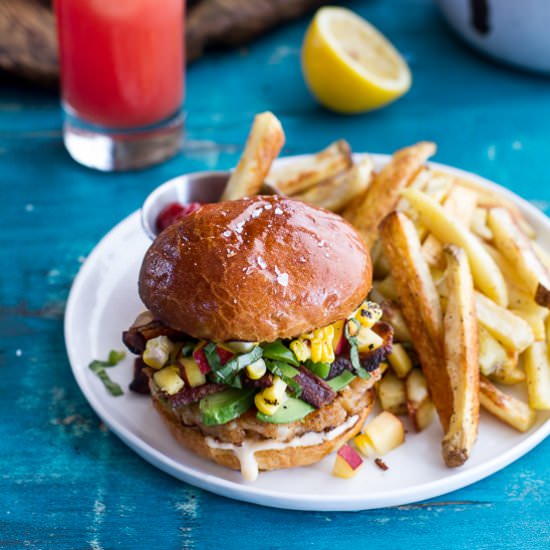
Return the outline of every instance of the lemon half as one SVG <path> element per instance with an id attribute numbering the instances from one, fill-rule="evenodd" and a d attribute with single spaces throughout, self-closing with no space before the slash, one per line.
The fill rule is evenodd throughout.
<path id="1" fill-rule="evenodd" d="M 411 85 L 411 73 L 405 61 L 389 41 L 371 24 L 348 9 L 336 7 L 325 7 L 318 10 L 307 30 L 302 48 L 302 68 L 305 80 L 310 90 L 320 103 L 335 111 L 343 113 L 358 113 L 378 108 L 396 99 L 408 91 Z"/>

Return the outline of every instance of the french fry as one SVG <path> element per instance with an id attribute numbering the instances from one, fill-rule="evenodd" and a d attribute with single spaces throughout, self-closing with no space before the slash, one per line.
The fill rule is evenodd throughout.
<path id="1" fill-rule="evenodd" d="M 530 291 L 538 304 L 550 308 L 550 275 L 538 258 L 531 244 L 530 239 L 526 236 L 512 217 L 509 211 L 503 208 L 493 208 L 489 210 L 488 224 L 493 234 L 493 240 L 498 250 L 513 264 L 515 268 L 528 285 Z"/>
<path id="2" fill-rule="evenodd" d="M 548 347 L 546 341 L 542 342 L 534 342 L 526 351 L 524 357 L 524 366 L 527 379 L 528 400 L 531 408 L 539 410 L 550 410 L 550 363 L 548 353 Z"/>
<path id="3" fill-rule="evenodd" d="M 451 216 L 462 223 L 466 228 L 470 227 L 477 203 L 477 195 L 473 190 L 463 189 L 452 187 L 445 198 L 443 205 L 444 210 Z M 443 247 L 440 241 L 431 233 L 423 243 L 422 248 L 423 253 L 429 265 L 437 267 L 444 267 Z"/>
<path id="4" fill-rule="evenodd" d="M 350 169 L 324 180 L 316 185 L 309 187 L 307 190 L 292 196 L 294 199 L 299 200 L 336 212 L 341 211 L 351 200 L 365 192 L 371 180 L 373 169 L 373 164 L 370 157 L 365 157 Z"/>
<path id="5" fill-rule="evenodd" d="M 502 253 L 490 244 L 484 243 L 484 248 L 494 260 L 504 277 L 509 287 L 512 284 L 526 292 L 527 290 L 524 283 L 508 260 L 504 257 Z"/>
<path id="6" fill-rule="evenodd" d="M 378 226 L 385 216 L 393 210 L 399 201 L 401 191 L 410 181 L 420 169 L 426 160 L 435 153 L 435 144 L 428 142 L 422 142 L 396 152 L 391 161 L 382 168 L 374 177 L 363 197 L 361 202 L 344 211 L 344 217 L 353 224 L 362 236 L 368 248 L 371 248 L 378 236 Z"/>
<path id="7" fill-rule="evenodd" d="M 508 349 L 512 351 L 522 352 L 534 342 L 534 336 L 529 324 L 519 317 L 508 310 L 496 304 L 491 300 L 479 292 L 475 292 L 477 317 L 480 323 L 487 330 L 500 342 Z"/>
<path id="8" fill-rule="evenodd" d="M 479 355 L 478 332 L 474 295 L 473 281 L 465 251 L 454 245 L 445 245 L 444 250 L 447 266 L 448 301 L 444 318 L 444 343 L 446 368 L 451 384 L 453 396 L 453 410 L 449 427 L 442 441 L 442 452 L 445 463 L 450 467 L 461 466 L 469 457 L 477 438 L 479 417 Z"/>
<path id="9" fill-rule="evenodd" d="M 388 371 L 379 383 L 377 388 L 380 404 L 383 410 L 388 411 L 396 415 L 404 415 L 407 411 L 405 388 L 405 382 L 397 377 L 393 372 Z"/>
<path id="10" fill-rule="evenodd" d="M 480 371 L 484 376 L 489 376 L 495 372 L 507 359 L 507 350 L 485 329 L 480 324 L 479 329 L 479 365 Z"/>
<path id="11" fill-rule="evenodd" d="M 530 408 L 527 404 L 520 400 L 504 393 L 497 388 L 485 377 L 481 375 L 480 380 L 480 391 L 479 398 L 481 406 L 499 419 L 521 432 L 526 432 L 533 426 L 536 420 L 536 412 Z"/>
<path id="12" fill-rule="evenodd" d="M 386 258 L 383 252 L 382 246 L 380 240 L 376 240 L 371 250 L 371 256 L 373 267 L 373 277 L 377 279 L 382 279 L 386 277 L 389 273 L 389 266 Z"/>
<path id="13" fill-rule="evenodd" d="M 235 170 L 231 175 L 220 200 L 233 200 L 257 194 L 261 187 L 273 161 L 278 155 L 284 144 L 285 138 L 282 127 L 278 119 L 270 111 L 256 115 L 241 158 Z"/>
<path id="14" fill-rule="evenodd" d="M 462 223 L 465 227 L 469 228 L 471 224 L 477 205 L 477 196 L 476 192 L 472 190 L 460 189 L 457 187 L 453 187 L 448 194 L 444 202 L 444 208 L 449 214 Z"/>
<path id="15" fill-rule="evenodd" d="M 516 352 L 510 352 L 508 351 L 506 359 L 497 366 L 495 370 L 489 377 L 492 381 L 502 384 L 509 385 L 514 385 L 520 383 L 525 382 L 526 378 L 525 372 L 519 368 L 518 364 L 519 354 Z"/>
<path id="16" fill-rule="evenodd" d="M 442 172 L 434 172 L 428 169 L 424 171 L 428 174 L 424 186 L 421 190 L 438 203 L 442 203 L 447 200 L 448 195 L 453 191 L 453 177 L 449 174 Z"/>
<path id="17" fill-rule="evenodd" d="M 405 385 L 407 400 L 407 409 L 408 415 L 416 431 L 419 432 L 425 429 L 432 421 L 435 414 L 435 408 L 429 394 L 427 382 L 422 370 L 415 368 L 409 374 L 406 380 Z"/>
<path id="18" fill-rule="evenodd" d="M 452 412 L 452 392 L 449 378 L 444 365 L 443 338 L 443 322 L 439 298 L 427 264 L 421 252 L 421 246 L 413 223 L 404 213 L 392 212 L 383 221 L 380 226 L 380 235 L 384 249 L 397 290 L 404 315 L 429 386 L 430 392 L 445 432 L 448 428 Z"/>
<path id="19" fill-rule="evenodd" d="M 353 163 L 350 146 L 345 140 L 338 140 L 316 154 L 293 162 L 273 167 L 265 179 L 282 194 L 292 196 L 335 176 L 340 173 L 352 168 Z"/>
<path id="20" fill-rule="evenodd" d="M 475 285 L 485 294 L 500 305 L 506 307 L 508 300 L 506 285 L 504 278 L 495 262 L 485 249 L 481 242 L 460 222 L 446 212 L 441 206 L 424 194 L 412 189 L 405 189 L 401 194 L 407 199 L 418 214 L 420 219 L 428 228 L 431 233 L 443 243 L 455 244 L 463 248 L 467 254 Z"/>
<path id="21" fill-rule="evenodd" d="M 393 278 L 390 273 L 387 277 L 380 281 L 376 281 L 373 283 L 373 287 L 386 298 L 394 301 L 398 301 L 399 297 Z"/>
<path id="22" fill-rule="evenodd" d="M 487 240 L 491 240 L 493 237 L 491 230 L 487 227 L 487 216 L 488 212 L 486 208 L 477 207 L 474 212 L 471 221 L 470 228 L 476 235 L 482 239 Z"/>
<path id="23" fill-rule="evenodd" d="M 532 241 L 532 245 L 538 258 L 545 267 L 550 274 L 550 254 L 540 245 L 536 241 Z"/>
<path id="24" fill-rule="evenodd" d="M 536 232 L 527 221 L 517 206 L 509 199 L 502 194 L 488 187 L 483 186 L 471 180 L 467 180 L 462 178 L 457 178 L 455 184 L 459 187 L 470 189 L 475 191 L 478 197 L 478 206 L 489 209 L 495 207 L 502 207 L 509 211 L 512 216 L 527 236 L 532 239 L 536 238 Z"/>
<path id="25" fill-rule="evenodd" d="M 542 341 L 546 339 L 545 322 L 546 314 L 542 314 L 537 310 L 534 309 L 512 308 L 509 310 L 515 315 L 521 318 L 529 324 L 533 333 L 535 340 Z"/>

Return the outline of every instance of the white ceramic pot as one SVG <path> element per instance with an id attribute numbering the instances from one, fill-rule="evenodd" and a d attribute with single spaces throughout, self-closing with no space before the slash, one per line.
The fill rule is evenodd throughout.
<path id="1" fill-rule="evenodd" d="M 449 24 L 470 44 L 488 54 L 502 60 L 528 69 L 550 73 L 550 0 L 436 0 Z"/>

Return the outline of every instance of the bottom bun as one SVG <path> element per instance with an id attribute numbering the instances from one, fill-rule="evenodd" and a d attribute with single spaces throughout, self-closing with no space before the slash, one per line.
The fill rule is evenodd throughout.
<path id="1" fill-rule="evenodd" d="M 300 446 L 287 446 L 281 449 L 268 449 L 252 451 L 259 470 L 272 470 L 310 465 L 317 462 L 341 446 L 360 431 L 372 408 L 375 400 L 374 392 L 371 388 L 367 393 L 367 405 L 355 415 L 349 415 L 347 422 L 353 416 L 357 416 L 357 420 L 347 429 L 332 439 L 317 444 Z M 228 468 L 241 471 L 241 461 L 232 449 L 226 449 L 211 447 L 207 442 L 207 438 L 197 426 L 183 426 L 153 395 L 153 404 L 163 419 L 173 437 L 182 445 L 193 452 Z M 262 439 L 253 439 L 254 443 L 262 443 L 274 440 Z"/>

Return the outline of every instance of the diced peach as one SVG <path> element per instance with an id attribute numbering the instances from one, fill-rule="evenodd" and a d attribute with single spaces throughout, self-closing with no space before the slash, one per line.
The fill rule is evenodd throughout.
<path id="1" fill-rule="evenodd" d="M 193 358 L 197 363 L 202 373 L 206 374 L 211 371 L 211 369 L 205 355 L 204 348 L 205 343 L 203 340 L 195 349 L 193 352 Z"/>
<path id="2" fill-rule="evenodd" d="M 349 444 L 344 444 L 339 450 L 337 454 L 333 469 L 333 476 L 344 478 L 350 478 L 356 475 L 363 462 L 362 458 L 359 455 Z"/>
<path id="3" fill-rule="evenodd" d="M 382 409 L 397 415 L 402 415 L 407 413 L 405 386 L 405 382 L 397 377 L 392 371 L 388 371 L 378 385 L 378 395 Z"/>
<path id="4" fill-rule="evenodd" d="M 333 324 L 334 330 L 334 334 L 332 343 L 335 356 L 343 352 L 344 343 L 346 339 L 344 329 L 345 321 L 338 321 Z"/>
<path id="5" fill-rule="evenodd" d="M 192 387 L 196 387 L 202 385 L 206 382 L 206 378 L 204 373 L 201 370 L 197 362 L 192 358 L 181 358 L 180 363 L 183 369 L 184 378 L 188 384 Z"/>
<path id="6" fill-rule="evenodd" d="M 412 369 L 406 380 L 406 384 L 407 406 L 408 414 L 417 432 L 421 431 L 430 425 L 434 417 L 434 406 L 430 398 L 426 379 L 423 373 L 420 369 Z"/>
<path id="7" fill-rule="evenodd" d="M 223 365 L 233 358 L 235 354 L 231 351 L 223 347 L 218 345 L 216 348 L 217 353 L 221 363 Z"/>
<path id="8" fill-rule="evenodd" d="M 388 360 L 396 374 L 400 378 L 405 378 L 412 368 L 412 363 L 403 345 L 398 343 L 394 343 L 392 348 L 392 352 L 388 356 Z"/>
<path id="9" fill-rule="evenodd" d="M 390 412 L 384 411 L 365 426 L 363 433 L 355 438 L 354 442 L 362 454 L 369 456 L 375 455 L 380 456 L 386 454 L 403 443 L 405 437 L 404 428 L 401 420 Z"/>

